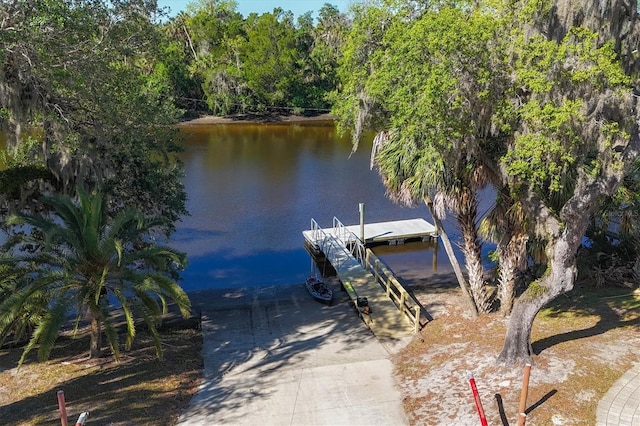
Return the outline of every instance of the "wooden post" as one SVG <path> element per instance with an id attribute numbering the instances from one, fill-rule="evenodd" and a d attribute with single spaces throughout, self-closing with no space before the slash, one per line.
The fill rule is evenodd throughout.
<path id="1" fill-rule="evenodd" d="M 416 305 L 415 308 L 415 314 L 414 333 L 418 333 L 419 329 L 420 319 L 420 305 Z"/>
<path id="2" fill-rule="evenodd" d="M 363 203 L 359 203 L 360 223 L 360 239 L 363 244 L 365 244 L 364 226 L 364 222 L 365 204 Z"/>
<path id="3" fill-rule="evenodd" d="M 405 312 L 406 294 L 408 294 L 404 291 L 402 291 L 401 294 L 400 302 L 401 308 L 401 313 L 404 314 Z"/>
<path id="4" fill-rule="evenodd" d="M 526 422 L 526 402 L 528 393 L 528 389 L 530 376 L 531 364 L 527 363 L 524 368 L 523 383 L 519 405 L 519 409 L 518 426 L 524 426 Z"/>
<path id="5" fill-rule="evenodd" d="M 436 236 L 435 243 L 434 242 L 435 246 L 433 249 L 432 264 L 432 271 L 435 272 L 437 271 L 438 255 L 438 251 L 439 247 L 437 238 Z"/>
<path id="6" fill-rule="evenodd" d="M 60 415 L 61 422 L 61 426 L 67 426 L 67 415 L 65 401 L 64 391 L 62 390 L 58 390 L 57 393 L 57 397 Z"/>

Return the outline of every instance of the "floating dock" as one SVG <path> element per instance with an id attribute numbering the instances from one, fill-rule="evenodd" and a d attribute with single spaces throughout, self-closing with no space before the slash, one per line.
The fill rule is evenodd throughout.
<path id="1" fill-rule="evenodd" d="M 426 241 L 437 237 L 437 230 L 434 225 L 421 218 L 364 224 L 364 241 L 360 241 L 366 245 L 385 244 L 401 244 L 406 241 L 415 240 L 421 240 Z M 333 227 L 326 228 L 322 228 L 325 233 L 339 238 L 344 229 L 336 224 L 334 219 Z M 348 235 L 352 235 L 361 240 L 361 225 L 347 225 L 343 227 L 348 231 Z M 302 231 L 306 241 L 310 243 L 315 243 L 317 239 L 314 235 L 314 229 Z"/>

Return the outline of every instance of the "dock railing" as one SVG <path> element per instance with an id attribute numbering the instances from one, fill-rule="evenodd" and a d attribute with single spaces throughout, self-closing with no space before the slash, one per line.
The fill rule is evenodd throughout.
<path id="1" fill-rule="evenodd" d="M 334 235 L 327 232 L 312 218 L 311 225 L 312 237 L 320 250 L 324 253 L 327 258 L 332 259 L 333 266 L 337 269 L 344 265 L 347 260 L 353 258 L 364 267 L 364 261 L 365 253 L 364 246 L 356 241 L 352 240 L 353 233 L 346 228 L 338 219 L 334 218 Z M 352 252 L 349 245 L 356 244 Z M 342 252 L 346 256 L 338 256 L 337 252 Z"/>
<path id="2" fill-rule="evenodd" d="M 321 241 L 323 236 L 325 234 L 323 230 L 314 218 L 311 218 L 310 230 L 312 235 L 313 240 L 316 242 Z"/>
<path id="3" fill-rule="evenodd" d="M 419 304 L 406 290 L 397 279 L 392 271 L 385 266 L 375 255 L 370 249 L 366 249 L 365 263 L 364 266 L 372 272 L 376 280 L 382 287 L 386 289 L 386 295 L 395 303 L 402 314 L 407 316 L 414 327 L 414 332 L 417 333 L 420 329 L 420 319 L 421 309 Z"/>
<path id="4" fill-rule="evenodd" d="M 333 225 L 334 231 L 337 237 L 343 244 L 343 245 L 351 250 L 351 254 L 359 261 L 362 266 L 366 268 L 365 261 L 366 253 L 364 243 L 337 218 L 333 217 Z"/>

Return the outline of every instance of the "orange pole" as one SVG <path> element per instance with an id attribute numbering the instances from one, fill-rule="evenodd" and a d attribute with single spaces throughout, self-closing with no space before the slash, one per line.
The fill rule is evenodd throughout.
<path id="1" fill-rule="evenodd" d="M 67 423 L 67 415 L 65 402 L 64 391 L 62 390 L 58 390 L 57 393 L 57 397 L 60 414 L 61 422 L 61 426 L 68 426 Z"/>
<path id="2" fill-rule="evenodd" d="M 523 413 L 519 413 L 518 420 L 518 426 L 524 426 L 526 422 L 526 418 L 527 416 L 526 414 L 522 412 Z"/>
<path id="3" fill-rule="evenodd" d="M 519 407 L 518 426 L 524 426 L 526 422 L 526 402 L 528 394 L 528 389 L 530 376 L 531 364 L 527 363 L 524 368 L 523 383 L 520 400 Z"/>

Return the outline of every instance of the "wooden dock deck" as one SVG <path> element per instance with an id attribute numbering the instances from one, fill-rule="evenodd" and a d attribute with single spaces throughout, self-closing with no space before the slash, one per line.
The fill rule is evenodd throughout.
<path id="1" fill-rule="evenodd" d="M 358 297 L 366 297 L 370 308 L 370 314 L 360 314 L 363 320 L 372 331 L 377 338 L 385 340 L 390 339 L 399 339 L 411 336 L 415 333 L 415 327 L 386 294 L 384 290 L 376 280 L 374 276 L 361 265 L 357 259 L 352 256 L 345 250 L 332 250 L 327 255 L 335 269 L 340 280 L 355 306 Z"/>

